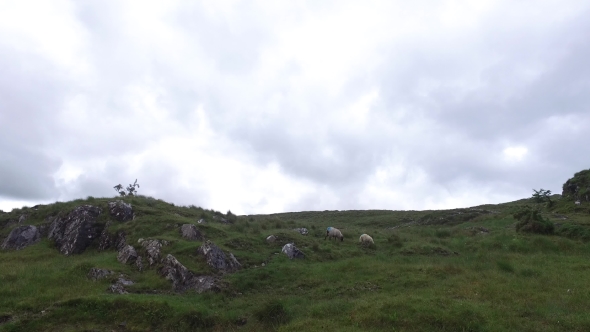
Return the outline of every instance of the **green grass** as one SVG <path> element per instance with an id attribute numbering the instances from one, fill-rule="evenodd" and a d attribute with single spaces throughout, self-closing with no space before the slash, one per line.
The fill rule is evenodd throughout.
<path id="1" fill-rule="evenodd" d="M 224 287 L 220 293 L 173 293 L 169 282 L 158 276 L 156 266 L 141 273 L 132 267 L 117 263 L 115 251 L 98 252 L 94 246 L 79 256 L 62 256 L 48 239 L 19 251 L 0 251 L 0 331 L 107 331 L 124 329 L 130 331 L 272 331 L 590 331 L 590 286 L 586 279 L 590 272 L 588 232 L 589 215 L 574 211 L 555 217 L 554 210 L 568 210 L 570 202 L 557 200 L 553 210 L 544 210 L 545 217 L 558 224 L 553 235 L 516 233 L 512 214 L 523 206 L 532 204 L 531 200 L 444 211 L 334 211 L 285 213 L 269 215 L 235 216 L 195 207 L 175 206 L 160 200 L 142 196 L 124 198 L 137 211 L 135 220 L 125 223 L 112 223 L 109 231 L 126 231 L 128 243 L 136 246 L 138 238 L 156 238 L 170 241 L 170 245 L 163 248 L 163 255 L 172 254 L 188 268 L 198 274 L 214 273 L 196 252 L 201 243 L 183 240 L 178 231 L 182 223 L 194 223 L 205 236 L 226 251 L 232 252 L 244 266 L 242 270 L 223 277 Z M 0 238 L 6 237 L 22 213 L 28 215 L 26 224 L 43 225 L 47 217 L 65 213 L 82 204 L 93 204 L 102 208 L 101 223 L 109 221 L 107 205 L 112 198 L 91 198 L 0 214 Z M 107 268 L 126 275 L 136 282 L 125 296 L 105 292 L 112 280 L 92 281 L 85 276 L 92 267 Z M 286 242 L 294 242 L 307 256 L 302 260 L 289 260 L 279 251 Z M 339 227 L 345 236 L 344 242 L 323 240 L 327 226 Z M 357 242 L 361 233 L 371 234 L 375 246 L 362 246 Z M 311 234 L 303 236 L 292 229 L 305 226 Z M 271 245 L 264 241 L 271 233 L 280 239 Z M 234 222 L 226 225 L 215 220 L 222 216 Z M 197 224 L 198 219 L 204 219 L 206 224 Z M 483 226 L 489 233 L 477 231 Z"/>

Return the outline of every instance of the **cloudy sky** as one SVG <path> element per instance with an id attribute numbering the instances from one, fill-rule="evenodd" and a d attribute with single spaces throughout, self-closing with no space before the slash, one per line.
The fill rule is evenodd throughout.
<path id="1" fill-rule="evenodd" d="M 533 187 L 561 193 L 561 185 L 577 171 L 590 168 L 588 141 L 590 117 L 590 1 L 578 1 L 314 1 L 60 1 L 0 0 L 0 209 L 81 198 L 115 196 L 114 184 L 128 185 L 138 178 L 139 193 L 183 205 L 194 205 L 242 214 L 311 210 L 390 209 L 441 209 L 505 202 L 531 196 Z"/>

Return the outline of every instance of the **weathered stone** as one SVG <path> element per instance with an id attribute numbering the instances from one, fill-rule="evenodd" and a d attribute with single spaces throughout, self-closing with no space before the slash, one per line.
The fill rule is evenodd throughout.
<path id="1" fill-rule="evenodd" d="M 204 276 L 196 276 L 176 259 L 175 257 L 169 254 L 163 261 L 163 265 L 159 272 L 164 277 L 172 282 L 173 289 L 178 292 L 183 292 L 190 289 L 194 289 L 198 294 L 208 290 L 218 290 L 217 280 L 215 277 L 203 275 Z"/>
<path id="2" fill-rule="evenodd" d="M 229 257 L 218 247 L 211 241 L 207 241 L 198 249 L 198 253 L 202 255 L 206 258 L 207 264 L 214 269 L 221 272 L 234 272 L 241 268 L 241 265 L 234 256 L 230 253 Z"/>
<path id="3" fill-rule="evenodd" d="M 121 274 L 115 283 L 110 286 L 107 290 L 113 293 L 120 294 L 128 294 L 127 289 L 126 291 L 125 286 L 129 286 L 134 284 L 134 282 L 125 278 L 125 276 Z"/>
<path id="4" fill-rule="evenodd" d="M 109 212 L 112 217 L 116 220 L 122 222 L 133 220 L 134 216 L 133 209 L 131 205 L 120 200 L 116 201 L 110 202 L 108 204 L 109 208 Z"/>
<path id="5" fill-rule="evenodd" d="M 204 238 L 202 234 L 197 228 L 194 224 L 186 224 L 182 225 L 180 230 L 182 237 L 192 241 L 198 240 L 199 241 L 203 241 Z"/>
<path id="6" fill-rule="evenodd" d="M 277 239 L 278 238 L 274 235 L 269 235 L 266 239 L 267 243 L 274 243 Z"/>
<path id="7" fill-rule="evenodd" d="M 135 263 L 138 270 L 138 271 L 142 272 L 144 269 L 142 256 L 138 256 Z"/>
<path id="8" fill-rule="evenodd" d="M 289 243 L 282 247 L 282 252 L 286 254 L 289 259 L 298 258 L 305 258 L 305 257 L 304 253 L 299 250 L 294 244 L 295 243 Z"/>
<path id="9" fill-rule="evenodd" d="M 19 217 L 18 222 L 20 224 L 21 224 L 29 217 L 25 214 L 23 214 Z"/>
<path id="10" fill-rule="evenodd" d="M 305 228 L 295 228 L 297 229 L 293 229 L 298 232 L 302 235 L 306 235 L 308 234 L 308 230 Z"/>
<path id="11" fill-rule="evenodd" d="M 57 218 L 50 224 L 48 238 L 54 240 L 59 251 L 65 255 L 77 254 L 82 253 L 103 230 L 104 226 L 96 222 L 97 217 L 101 214 L 101 209 L 97 207 L 89 205 L 84 205 L 76 208 L 65 217 Z"/>
<path id="12" fill-rule="evenodd" d="M 129 293 L 125 290 L 124 286 L 118 283 L 116 283 L 109 286 L 109 288 L 107 290 L 113 293 L 123 295 L 123 294 L 127 294 Z"/>
<path id="13" fill-rule="evenodd" d="M 110 270 L 96 268 L 92 268 L 87 275 L 89 279 L 91 279 L 95 281 L 109 277 L 110 275 L 114 274 L 114 272 Z"/>
<path id="14" fill-rule="evenodd" d="M 106 226 L 102 232 L 98 240 L 99 244 L 98 247 L 99 251 L 102 251 L 110 249 L 114 249 L 118 251 L 122 249 L 126 244 L 126 235 L 124 231 L 118 231 L 114 234 L 110 233 L 108 229 L 110 222 L 108 222 Z"/>
<path id="15" fill-rule="evenodd" d="M 29 225 L 25 225 L 14 228 L 3 242 L 0 248 L 4 250 L 12 249 L 15 250 L 19 250 L 36 243 L 41 239 L 41 235 L 39 231 L 36 226 Z"/>
<path id="16" fill-rule="evenodd" d="M 138 255 L 134 247 L 130 245 L 127 245 L 121 249 L 118 254 L 117 259 L 120 262 L 124 264 L 131 264 L 135 263 L 136 259 L 137 259 Z"/>
<path id="17" fill-rule="evenodd" d="M 144 247 L 147 254 L 147 260 L 150 266 L 157 264 L 161 261 L 161 247 L 167 245 L 168 245 L 168 241 L 152 239 L 141 241 L 141 245 Z"/>

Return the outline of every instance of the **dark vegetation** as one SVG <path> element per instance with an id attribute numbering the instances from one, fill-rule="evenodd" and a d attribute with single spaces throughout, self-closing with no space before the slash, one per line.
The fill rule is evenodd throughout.
<path id="1" fill-rule="evenodd" d="M 155 238 L 169 241 L 170 245 L 162 247 L 163 255 L 171 254 L 197 275 L 214 273 L 196 253 L 202 242 L 184 240 L 179 234 L 180 224 L 194 223 L 205 237 L 236 256 L 243 266 L 240 271 L 224 276 L 221 291 L 198 294 L 192 291 L 181 294 L 173 292 L 170 283 L 158 275 L 155 267 L 140 272 L 132 266 L 118 263 L 115 251 L 99 251 L 94 244 L 81 255 L 63 256 L 46 237 L 38 243 L 17 251 L 0 251 L 0 331 L 393 331 L 590 331 L 590 285 L 587 280 L 590 269 L 590 203 L 574 204 L 578 197 L 551 195 L 552 206 L 531 198 L 503 204 L 439 211 L 340 211 L 302 212 L 241 216 L 190 206 L 177 206 L 151 197 L 128 195 L 118 198 L 94 198 L 19 209 L 0 214 L 0 240 L 5 238 L 23 216 L 25 224 L 39 225 L 80 205 L 92 204 L 106 211 L 110 200 L 121 199 L 133 206 L 136 216 L 134 220 L 109 226 L 112 232 L 125 231 L 128 243 L 135 244 L 139 238 Z M 92 267 L 109 269 L 126 275 L 136 283 L 128 288 L 130 294 L 118 295 L 105 291 L 115 278 L 92 281 L 86 276 Z M 293 241 L 306 255 L 305 259 L 291 261 L 280 253 L 282 245 Z M 345 234 L 344 242 L 323 240 L 327 226 L 337 227 Z M 375 241 L 375 246 L 362 246 L 357 242 L 361 233 L 370 234 Z M 310 233 L 305 237 L 292 229 L 306 227 Z M 279 239 L 274 243 L 266 243 L 265 238 L 273 233 Z M 108 213 L 102 213 L 98 221 L 107 224 Z"/>

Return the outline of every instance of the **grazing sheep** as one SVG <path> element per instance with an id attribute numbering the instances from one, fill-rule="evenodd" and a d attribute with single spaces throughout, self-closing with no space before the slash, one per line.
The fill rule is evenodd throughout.
<path id="1" fill-rule="evenodd" d="M 581 205 L 581 203 L 578 199 L 576 202 L 575 200 L 575 205 Z"/>
<path id="2" fill-rule="evenodd" d="M 374 244 L 373 238 L 370 236 L 366 234 L 362 234 L 359 239 L 359 242 L 363 243 L 361 244 L 366 244 L 371 243 L 369 244 Z"/>
<path id="3" fill-rule="evenodd" d="M 328 227 L 327 230 L 325 239 L 328 238 L 332 238 L 337 239 L 335 238 L 340 238 L 341 241 L 343 241 L 343 236 L 340 230 L 337 229 L 333 227 Z"/>

